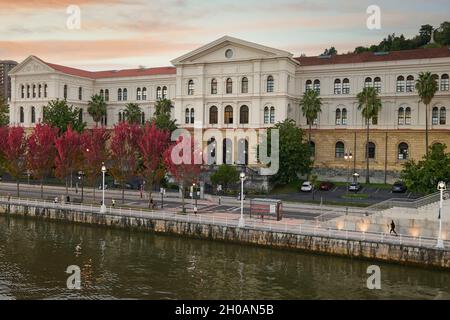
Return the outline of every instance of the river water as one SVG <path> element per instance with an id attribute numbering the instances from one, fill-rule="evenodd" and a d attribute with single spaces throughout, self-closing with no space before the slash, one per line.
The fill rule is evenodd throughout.
<path id="1" fill-rule="evenodd" d="M 310 299 L 450 299 L 450 272 L 436 271 L 386 264 L 281 250 L 276 250 L 225 243 L 189 239 L 138 232 L 64 223 L 49 222 L 13 217 L 0 216 L 0 299 Z M 375 263 L 381 267 L 381 290 L 367 290 L 367 267 Z M 68 276 L 65 271 L 71 264 L 81 268 L 81 290 L 68 290 L 66 283 Z"/>

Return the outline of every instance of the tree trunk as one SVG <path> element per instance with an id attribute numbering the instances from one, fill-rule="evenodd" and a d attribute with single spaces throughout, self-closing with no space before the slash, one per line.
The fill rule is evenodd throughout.
<path id="1" fill-rule="evenodd" d="M 149 207 L 151 210 L 152 208 L 153 210 L 151 201 L 152 199 L 152 194 L 153 184 L 148 182 L 147 180 L 148 187 L 149 199 L 148 198 L 149 203 Z"/>
<path id="2" fill-rule="evenodd" d="M 311 146 L 311 136 L 312 126 L 310 121 L 309 128 L 309 143 Z"/>
<path id="3" fill-rule="evenodd" d="M 425 105 L 426 111 L 426 131 L 425 135 L 426 149 L 426 156 L 428 159 L 429 153 L 429 147 L 428 149 L 429 143 L 429 136 L 428 117 L 428 104 Z"/>
<path id="4" fill-rule="evenodd" d="M 366 150 L 366 184 L 370 184 L 370 178 L 369 163 L 370 159 L 369 158 L 369 143 L 370 135 L 369 137 L 370 125 L 369 118 L 367 121 L 367 133 Z"/>

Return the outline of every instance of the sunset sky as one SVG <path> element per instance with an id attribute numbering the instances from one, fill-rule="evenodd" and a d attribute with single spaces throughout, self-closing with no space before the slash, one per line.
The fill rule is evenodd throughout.
<path id="1" fill-rule="evenodd" d="M 358 46 L 377 43 L 389 33 L 403 33 L 408 37 L 416 34 L 421 24 L 429 23 L 437 27 L 442 21 L 449 20 L 450 0 L 348 0 L 344 1 L 306 0 L 237 0 L 38 0 L 0 0 L 0 58 L 21 61 L 32 54 L 50 62 L 93 70 L 127 68 L 141 66 L 152 67 L 170 65 L 170 60 L 223 36 L 228 35 L 289 51 L 296 54 L 318 55 L 326 48 L 334 45 L 342 54 Z M 366 26 L 366 8 L 374 3 L 382 9 L 382 30 L 369 30 Z M 78 5 L 81 10 L 81 30 L 69 30 L 65 24 L 69 16 L 66 12 L 68 5 Z"/>

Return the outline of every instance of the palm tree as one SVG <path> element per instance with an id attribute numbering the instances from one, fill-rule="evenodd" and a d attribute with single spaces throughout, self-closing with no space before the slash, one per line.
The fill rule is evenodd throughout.
<path id="1" fill-rule="evenodd" d="M 138 124 L 140 124 L 142 119 L 142 111 L 141 109 L 137 103 L 129 103 L 127 104 L 126 104 L 124 113 L 126 118 L 129 123 Z"/>
<path id="2" fill-rule="evenodd" d="M 370 183 L 369 164 L 369 148 L 370 126 L 370 121 L 377 117 L 382 108 L 381 100 L 378 95 L 377 90 L 373 87 L 366 87 L 357 95 L 358 103 L 358 110 L 361 111 L 362 115 L 366 122 L 367 137 L 366 146 L 366 183 L 368 184 Z"/>
<path id="3" fill-rule="evenodd" d="M 416 83 L 416 90 L 417 90 L 421 100 L 425 105 L 426 111 L 425 109 L 426 118 L 425 116 L 426 124 L 425 136 L 426 150 L 426 158 L 429 154 L 429 136 L 428 138 L 429 132 L 429 119 L 428 121 L 429 116 L 428 107 L 435 95 L 438 90 L 438 84 L 435 76 L 428 72 L 418 74 L 420 75 Z"/>
<path id="4" fill-rule="evenodd" d="M 92 96 L 90 101 L 88 103 L 88 112 L 96 123 L 97 125 L 106 114 L 107 110 L 107 105 L 102 96 L 98 94 Z"/>
<path id="5" fill-rule="evenodd" d="M 322 104 L 321 98 L 319 98 L 319 93 L 315 90 L 309 90 L 304 93 L 304 95 L 300 103 L 300 107 L 302 108 L 303 116 L 307 119 L 309 126 L 309 143 L 311 146 L 311 139 L 312 125 L 317 118 L 319 113 L 321 112 L 321 108 Z"/>

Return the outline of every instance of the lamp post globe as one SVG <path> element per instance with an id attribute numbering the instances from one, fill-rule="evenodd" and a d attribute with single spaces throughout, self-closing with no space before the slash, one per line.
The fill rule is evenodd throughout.
<path id="1" fill-rule="evenodd" d="M 445 248 L 443 239 L 442 234 L 442 224 L 443 204 L 443 200 L 444 192 L 447 188 L 446 183 L 442 181 L 441 180 L 438 184 L 437 188 L 440 193 L 440 197 L 439 214 L 439 231 L 437 243 L 436 247 L 439 249 L 443 249 Z"/>
<path id="2" fill-rule="evenodd" d="M 245 226 L 244 213 L 244 182 L 246 178 L 246 176 L 244 172 L 241 172 L 240 176 L 241 184 L 241 191 L 240 195 L 241 205 L 241 216 L 239 220 L 239 225 L 238 223 L 239 228 L 243 228 Z"/>
<path id="3" fill-rule="evenodd" d="M 100 213 L 106 213 L 107 211 L 107 209 L 105 203 L 105 174 L 107 170 L 105 165 L 103 164 L 101 169 L 102 173 L 102 203 L 100 211 Z"/>

